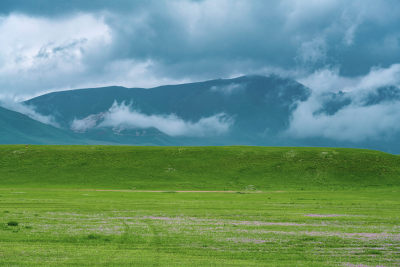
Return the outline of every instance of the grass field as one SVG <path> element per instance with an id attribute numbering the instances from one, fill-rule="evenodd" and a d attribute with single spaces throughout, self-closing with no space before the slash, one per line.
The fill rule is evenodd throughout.
<path id="1" fill-rule="evenodd" d="M 88 146 L 0 146 L 0 266 L 83 266 L 87 265 L 124 266 L 354 266 L 361 264 L 368 266 L 400 266 L 400 157 L 386 153 L 364 150 L 320 148 L 205 147 L 122 147 Z"/>

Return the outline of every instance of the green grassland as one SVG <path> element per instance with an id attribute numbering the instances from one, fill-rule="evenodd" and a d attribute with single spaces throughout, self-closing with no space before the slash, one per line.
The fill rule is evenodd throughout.
<path id="1" fill-rule="evenodd" d="M 360 264 L 368 266 L 400 266 L 400 158 L 395 155 L 367 150 L 328 148 L 209 147 L 48 146 L 0 145 L 0 265 L 11 266 L 90 266 L 94 265 L 113 266 L 356 266 Z"/>

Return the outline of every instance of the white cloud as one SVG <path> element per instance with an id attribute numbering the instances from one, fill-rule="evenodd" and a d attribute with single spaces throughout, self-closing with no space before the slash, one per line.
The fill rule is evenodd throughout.
<path id="1" fill-rule="evenodd" d="M 301 62 L 305 63 L 309 63 L 313 64 L 318 62 L 322 62 L 326 60 L 327 54 L 327 47 L 325 39 L 321 37 L 317 37 L 310 41 L 306 41 L 302 43 L 299 50 L 299 54 L 298 58 Z"/>
<path id="2" fill-rule="evenodd" d="M 156 74 L 155 67 L 158 63 L 155 59 L 148 59 L 119 58 L 114 56 L 115 32 L 106 22 L 107 13 L 93 14 L 79 13 L 74 15 L 59 18 L 33 17 L 22 14 L 12 14 L 5 17 L 0 17 L 0 94 L 12 98 L 22 100 L 45 93 L 53 91 L 73 89 L 78 88 L 117 85 L 129 87 L 151 87 L 171 83 L 189 82 L 188 78 L 172 79 Z"/>
<path id="3" fill-rule="evenodd" d="M 361 78 L 359 84 L 354 88 L 355 90 L 374 89 L 378 87 L 386 86 L 391 85 L 400 85 L 400 64 L 394 64 L 387 68 L 377 68 L 379 67 L 374 68 L 365 76 Z"/>
<path id="4" fill-rule="evenodd" d="M 1 57 L 6 60 L 1 62 L 0 69 L 0 73 L 7 73 L 11 74 L 46 67 L 51 70 L 54 67 L 67 71 L 77 67 L 77 63 L 81 61 L 84 53 L 96 48 L 100 43 L 104 45 L 110 43 L 111 39 L 108 26 L 99 18 L 89 15 L 83 14 L 58 20 L 50 19 L 29 17 L 24 15 L 17 15 L 13 14 L 1 20 L 0 25 L 0 31 Z"/>
<path id="5" fill-rule="evenodd" d="M 0 17 L 0 92 L 23 98 L 51 91 L 76 88 L 112 85 L 121 85 L 129 87 L 149 87 L 170 83 L 177 83 L 233 76 L 238 73 L 249 74 L 266 69 L 281 69 L 287 72 L 297 72 L 299 67 L 309 70 L 320 68 L 322 64 L 339 65 L 348 72 L 361 73 L 372 65 L 381 63 L 386 65 L 398 61 L 399 33 L 397 25 L 399 14 L 397 5 L 392 1 L 355 0 L 350 2 L 342 0 L 292 0 L 270 1 L 214 0 L 193 1 L 176 0 L 172 1 L 149 1 L 139 4 L 103 2 L 89 7 L 85 4 L 68 5 L 68 10 L 58 10 L 53 14 L 45 9 L 39 11 L 35 9 L 34 15 L 12 13 Z M 366 56 L 370 59 L 357 66 L 352 63 Z M 49 6 L 58 4 L 48 1 Z M 87 13 L 78 13 L 83 9 Z"/>
<path id="6" fill-rule="evenodd" d="M 400 125 L 399 121 L 400 115 L 400 109 L 399 102 L 395 103 L 367 106 L 350 105 L 340 110 L 333 115 L 321 114 L 313 114 L 316 110 L 314 105 L 309 102 L 300 105 L 294 113 L 290 126 L 289 134 L 293 136 L 302 138 L 309 137 L 323 137 L 336 140 L 359 142 L 369 139 L 377 139 L 392 135 L 400 131 Z"/>
<path id="7" fill-rule="evenodd" d="M 0 88 L 12 96 L 31 95 L 43 91 L 75 83 L 82 78 L 82 74 L 86 74 L 87 67 L 85 60 L 93 54 L 106 49 L 111 41 L 110 30 L 101 17 L 85 14 L 80 14 L 70 17 L 55 19 L 33 17 L 17 14 L 12 14 L 0 19 Z"/>
<path id="8" fill-rule="evenodd" d="M 353 87 L 359 82 L 359 78 L 350 78 L 344 77 L 339 75 L 339 68 L 328 69 L 330 68 L 326 68 L 322 69 L 316 71 L 311 74 L 302 77 L 298 79 L 299 82 L 308 87 L 312 89 L 315 93 L 336 92 L 340 90 L 344 92 L 345 88 Z"/>
<path id="9" fill-rule="evenodd" d="M 114 85 L 116 84 L 121 86 L 130 87 L 134 86 L 139 87 L 149 88 L 162 85 L 171 84 L 177 84 L 190 82 L 190 80 L 184 78 L 180 79 L 167 78 L 165 77 L 156 75 L 156 71 L 155 70 L 157 63 L 153 60 L 148 59 L 144 61 L 137 61 L 130 59 L 126 59 L 122 60 L 116 60 L 112 62 L 107 66 L 105 66 L 104 73 L 103 77 L 99 77 L 98 80 L 102 86 L 107 85 Z"/>
<path id="10" fill-rule="evenodd" d="M 92 128 L 95 128 L 99 120 L 101 120 L 104 115 L 103 113 L 99 113 L 101 114 L 96 114 L 90 115 L 82 119 L 77 119 L 75 118 L 72 122 L 70 127 L 72 131 L 83 133 L 81 132 L 85 132 L 88 130 Z"/>
<path id="11" fill-rule="evenodd" d="M 119 131 L 125 129 L 138 129 L 155 128 L 164 133 L 170 136 L 187 136 L 200 137 L 220 135 L 228 133 L 233 123 L 233 119 L 223 113 L 216 114 L 212 116 L 203 118 L 195 122 L 186 121 L 173 114 L 167 115 L 147 115 L 131 109 L 132 108 L 124 103 L 119 104 L 114 103 L 110 109 L 104 113 L 89 116 L 83 119 L 75 119 L 71 125 L 71 129 L 78 132 L 83 132 L 92 128 L 111 127 Z"/>
<path id="12" fill-rule="evenodd" d="M 312 89 L 312 95 L 306 102 L 300 102 L 293 114 L 287 134 L 293 136 L 302 138 L 309 137 L 323 137 L 337 140 L 359 142 L 368 139 L 378 139 L 393 135 L 400 132 L 400 101 L 394 99 L 390 102 L 383 102 L 372 105 L 365 105 L 365 97 L 369 94 L 375 92 L 378 88 L 386 86 L 394 86 L 400 88 L 400 64 L 395 64 L 387 68 L 373 68 L 367 75 L 353 78 L 341 77 L 336 70 L 321 70 L 309 76 L 299 80 L 301 82 Z M 323 96 L 330 92 L 336 93 L 343 90 L 351 100 L 351 104 L 339 110 L 333 115 L 316 112 L 323 107 Z"/>
<path id="13" fill-rule="evenodd" d="M 220 86 L 212 86 L 210 89 L 211 91 L 221 93 L 227 95 L 231 95 L 231 94 L 239 92 L 245 89 L 246 85 L 244 84 L 239 84 L 231 83 L 231 84 Z"/>
<path id="14" fill-rule="evenodd" d="M 59 127 L 59 125 L 56 121 L 54 117 L 50 115 L 48 116 L 43 115 L 37 112 L 36 113 L 35 107 L 27 105 L 20 103 L 8 98 L 5 98 L 1 97 L 0 100 L 0 106 L 1 106 L 7 109 L 21 113 L 28 116 L 29 117 L 45 124 L 51 125 L 55 127 Z"/>
<path id="15" fill-rule="evenodd" d="M 386 68 L 374 67 L 364 76 L 348 77 L 340 76 L 338 68 L 330 69 L 329 68 L 318 70 L 311 74 L 310 75 L 299 78 L 298 81 L 313 90 L 315 95 L 331 92 L 336 92 L 341 91 L 350 94 L 354 99 L 363 97 L 368 93 L 374 92 L 377 88 L 391 85 L 400 86 L 400 64 L 394 64 Z"/>

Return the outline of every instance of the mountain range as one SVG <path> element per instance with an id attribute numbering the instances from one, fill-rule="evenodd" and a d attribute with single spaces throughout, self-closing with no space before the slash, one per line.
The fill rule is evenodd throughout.
<path id="1" fill-rule="evenodd" d="M 54 126 L 42 123 L 27 116 L 4 108 L 0 108 L 0 143 L 63 144 L 110 144 L 133 145 L 255 145 L 278 146 L 332 146 L 370 148 L 396 153 L 400 152 L 397 135 L 385 140 L 344 141 L 320 137 L 295 137 L 287 134 L 293 113 L 299 105 L 310 98 L 312 90 L 294 80 L 273 75 L 267 76 L 254 75 L 228 79 L 219 79 L 202 82 L 162 86 L 148 89 L 144 88 L 128 88 L 116 86 L 70 90 L 49 93 L 28 100 L 22 103 L 44 116 L 50 117 L 55 122 Z M 346 92 L 325 94 L 321 109 L 317 113 L 332 115 L 351 104 L 352 100 Z M 380 88 L 373 94 L 364 96 L 364 105 L 373 105 L 380 102 L 400 98 L 400 90 L 391 87 Z"/>
<path id="2" fill-rule="evenodd" d="M 82 138 L 75 133 L 54 127 L 40 122 L 20 113 L 0 107 L 0 143 L 5 144 L 19 144 L 23 143 L 28 144 L 30 143 L 35 144 L 65 144 L 86 143 Z"/>

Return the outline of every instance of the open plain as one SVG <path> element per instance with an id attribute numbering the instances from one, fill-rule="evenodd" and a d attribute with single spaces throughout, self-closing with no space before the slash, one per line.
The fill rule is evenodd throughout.
<path id="1" fill-rule="evenodd" d="M 95 146 L 10 146 L 0 146 L 0 266 L 78 266 L 93 265 L 116 266 L 359 266 L 400 266 L 400 158 L 394 155 L 367 150 L 328 148 L 209 147 L 129 147 Z"/>

